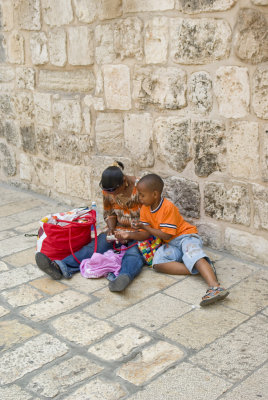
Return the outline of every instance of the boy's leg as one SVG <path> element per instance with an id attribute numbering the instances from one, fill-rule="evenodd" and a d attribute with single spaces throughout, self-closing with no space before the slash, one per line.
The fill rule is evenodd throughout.
<path id="1" fill-rule="evenodd" d="M 176 261 L 172 261 L 170 262 L 155 264 L 154 264 L 153 268 L 158 272 L 174 275 L 190 275 L 190 273 L 189 271 L 184 264 Z"/>
<path id="2" fill-rule="evenodd" d="M 159 247 L 155 253 L 153 261 L 153 269 L 158 272 L 170 274 L 175 275 L 189 275 L 190 273 L 182 261 L 182 254 L 181 247 L 179 244 L 180 240 L 177 238 L 172 241 L 172 244 L 166 244 Z"/>
<path id="3" fill-rule="evenodd" d="M 209 287 L 219 286 L 219 283 L 216 277 L 212 267 L 209 263 L 205 258 L 201 258 L 195 263 L 195 267 L 206 282 L 207 283 Z"/>

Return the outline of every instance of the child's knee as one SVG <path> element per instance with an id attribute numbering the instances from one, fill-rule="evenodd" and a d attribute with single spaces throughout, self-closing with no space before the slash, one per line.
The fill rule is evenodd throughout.
<path id="1" fill-rule="evenodd" d="M 154 269 L 152 270 L 155 270 L 157 272 L 161 272 L 161 268 L 159 264 L 154 264 L 152 268 Z"/>

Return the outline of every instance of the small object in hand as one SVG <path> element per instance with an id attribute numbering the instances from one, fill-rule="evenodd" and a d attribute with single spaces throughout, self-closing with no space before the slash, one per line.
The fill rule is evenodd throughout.
<path id="1" fill-rule="evenodd" d="M 106 239 L 108 240 L 106 241 L 116 241 L 117 240 L 115 236 L 113 234 L 111 235 L 107 235 Z"/>

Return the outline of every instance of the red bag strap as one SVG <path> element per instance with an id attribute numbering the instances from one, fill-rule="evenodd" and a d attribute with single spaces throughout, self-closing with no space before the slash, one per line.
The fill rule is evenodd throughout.
<path id="1" fill-rule="evenodd" d="M 70 246 L 71 253 L 76 261 L 80 264 L 82 260 L 81 261 L 79 260 L 78 259 L 75 255 L 73 251 L 72 245 L 71 242 L 71 226 L 70 224 L 69 235 L 69 248 Z M 98 242 L 97 233 L 96 224 L 91 224 L 89 225 L 93 225 L 95 238 L 94 249 L 94 254 L 97 250 L 97 240 Z M 81 225 L 80 223 L 79 225 Z"/>

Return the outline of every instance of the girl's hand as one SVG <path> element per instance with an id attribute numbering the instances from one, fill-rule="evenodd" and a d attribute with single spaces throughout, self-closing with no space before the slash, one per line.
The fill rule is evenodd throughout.
<path id="1" fill-rule="evenodd" d="M 118 240 L 122 243 L 126 243 L 128 241 L 129 237 L 129 232 L 126 232 L 122 230 L 123 231 L 116 231 L 114 234 L 117 240 Z"/>

